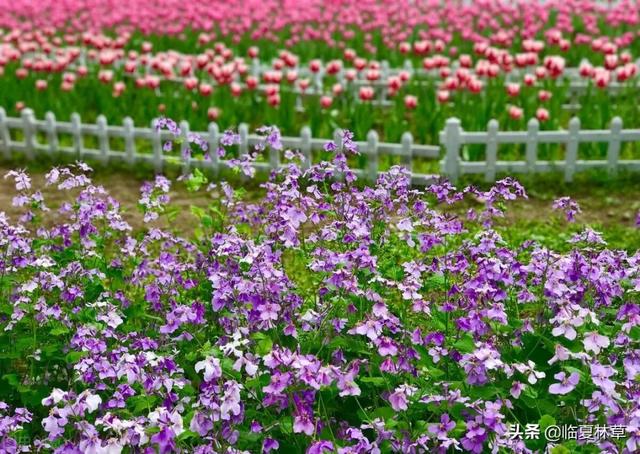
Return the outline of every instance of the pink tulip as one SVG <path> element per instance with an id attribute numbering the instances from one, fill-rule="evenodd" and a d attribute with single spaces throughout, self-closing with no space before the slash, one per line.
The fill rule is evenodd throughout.
<path id="1" fill-rule="evenodd" d="M 230 89 L 232 96 L 237 97 L 238 97 L 241 95 L 242 91 L 242 86 L 236 82 L 232 82 L 230 86 Z"/>
<path id="2" fill-rule="evenodd" d="M 450 99 L 450 92 L 445 90 L 438 90 L 437 93 L 437 101 L 440 103 L 445 103 L 449 101 Z"/>
<path id="3" fill-rule="evenodd" d="M 277 92 L 275 95 L 269 96 L 267 100 L 269 105 L 273 107 L 277 107 L 280 103 L 280 96 Z"/>
<path id="4" fill-rule="evenodd" d="M 206 83 L 201 83 L 199 86 L 199 93 L 203 96 L 208 97 L 206 96 L 210 96 L 213 91 L 213 87 L 210 84 Z"/>
<path id="5" fill-rule="evenodd" d="M 251 90 L 255 89 L 258 85 L 258 80 L 256 77 L 252 76 L 247 76 L 245 82 L 248 89 Z"/>
<path id="6" fill-rule="evenodd" d="M 221 113 L 219 109 L 216 107 L 210 107 L 207 112 L 207 114 L 209 121 L 217 121 L 219 118 Z"/>
<path id="7" fill-rule="evenodd" d="M 417 106 L 418 102 L 417 97 L 410 95 L 406 95 L 404 99 L 404 104 L 406 109 L 411 110 L 415 109 Z"/>
<path id="8" fill-rule="evenodd" d="M 375 92 L 373 88 L 369 86 L 364 86 L 359 88 L 359 97 L 361 101 L 370 101 L 374 98 Z"/>
<path id="9" fill-rule="evenodd" d="M 506 86 L 506 91 L 509 96 L 513 97 L 517 97 L 520 93 L 520 85 L 516 83 L 508 83 Z"/>
<path id="10" fill-rule="evenodd" d="M 327 109 L 331 106 L 333 101 L 332 97 L 328 96 L 325 95 L 320 98 L 320 104 L 323 109 Z"/>
<path id="11" fill-rule="evenodd" d="M 510 106 L 508 109 L 508 113 L 511 119 L 518 120 L 523 117 L 523 109 L 520 108 L 516 106 Z"/>
<path id="12" fill-rule="evenodd" d="M 185 79 L 184 79 L 183 83 L 185 88 L 190 91 L 194 90 L 198 85 L 198 79 L 194 77 L 190 77 Z"/>
<path id="13" fill-rule="evenodd" d="M 538 108 L 536 111 L 536 117 L 540 122 L 544 122 L 548 120 L 549 118 L 549 113 L 547 109 L 543 108 Z"/>
<path id="14" fill-rule="evenodd" d="M 542 102 L 548 101 L 552 97 L 552 93 L 546 90 L 540 90 L 538 93 L 538 99 Z"/>

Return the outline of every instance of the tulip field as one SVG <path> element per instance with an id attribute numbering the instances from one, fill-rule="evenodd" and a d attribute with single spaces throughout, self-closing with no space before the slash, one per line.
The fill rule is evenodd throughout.
<path id="1" fill-rule="evenodd" d="M 638 126 L 637 84 L 638 32 L 636 2 L 618 2 L 615 8 L 589 1 L 545 2 L 553 6 L 542 6 L 537 2 L 476 1 L 464 7 L 455 1 L 381 2 L 304 2 L 280 12 L 280 1 L 220 2 L 207 2 L 130 2 L 125 11 L 99 2 L 25 2 L 4 2 L 0 17 L 4 32 L 0 38 L 0 96 L 9 114 L 30 106 L 40 118 L 49 110 L 64 120 L 74 111 L 90 122 L 103 113 L 112 124 L 130 115 L 138 124 L 148 125 L 153 118 L 164 115 L 189 120 L 193 129 L 204 130 L 210 120 L 226 128 L 244 121 L 253 127 L 276 123 L 285 135 L 297 134 L 303 125 L 309 125 L 317 137 L 329 137 L 336 127 L 349 128 L 359 137 L 374 127 L 385 141 L 398 141 L 402 133 L 409 130 L 419 143 L 435 144 L 447 118 L 456 115 L 466 130 L 483 129 L 493 117 L 506 129 L 522 129 L 529 118 L 537 117 L 546 129 L 566 127 L 570 117 L 577 114 L 585 128 L 603 128 L 617 115 L 629 126 Z M 385 103 L 377 102 L 383 91 Z"/>
<path id="2" fill-rule="evenodd" d="M 108 454 L 371 453 L 588 453 L 631 454 L 640 452 L 640 185 L 640 152 L 636 135 L 640 129 L 640 4 L 636 1 L 534 0 L 0 0 L 0 285 L 0 453 Z M 463 174 L 449 180 L 437 170 L 469 168 L 493 158 L 484 182 Z M 519 180 L 505 171 L 518 158 L 531 169 L 549 168 Z M 430 157 L 434 175 L 412 165 L 415 156 Z M 554 160 L 563 163 L 567 178 L 553 172 Z M 153 172 L 135 159 L 156 158 Z M 61 148 L 79 159 L 61 159 Z M 573 176 L 576 167 L 595 171 Z M 123 153 L 109 149 L 121 141 Z M 539 141 L 544 165 L 537 163 Z M 120 154 L 126 165 L 109 159 Z"/>

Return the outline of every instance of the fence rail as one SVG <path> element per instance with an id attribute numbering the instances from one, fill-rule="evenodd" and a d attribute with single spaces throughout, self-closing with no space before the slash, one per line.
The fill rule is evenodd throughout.
<path id="1" fill-rule="evenodd" d="M 458 119 L 454 118 L 448 119 L 444 130 L 440 135 L 440 141 L 445 150 L 445 156 L 441 164 L 441 171 L 455 181 L 460 175 L 484 173 L 485 181 L 495 181 L 497 172 L 508 173 L 528 173 L 558 171 L 563 171 L 565 181 L 571 182 L 576 172 L 588 169 L 605 168 L 613 175 L 620 169 L 640 170 L 640 160 L 620 160 L 621 143 L 630 142 L 640 142 L 640 129 L 623 130 L 622 118 L 616 117 L 612 120 L 610 129 L 602 130 L 580 130 L 580 119 L 575 117 L 570 120 L 568 130 L 554 131 L 540 131 L 539 120 L 531 119 L 528 123 L 527 131 L 499 131 L 499 123 L 495 120 L 490 120 L 487 131 L 477 132 L 464 131 Z M 577 158 L 580 143 L 608 143 L 607 160 L 582 160 Z M 498 146 L 506 144 L 513 145 L 525 144 L 525 160 L 515 161 L 498 161 Z M 556 144 L 565 146 L 565 160 L 551 161 L 538 160 L 538 148 L 539 144 Z M 472 144 L 485 144 L 485 161 L 470 161 L 461 160 L 461 150 L 463 146 Z"/>
<path id="2" fill-rule="evenodd" d="M 623 129 L 623 122 L 618 116 L 612 120 L 610 129 L 596 130 L 580 130 L 580 119 L 575 117 L 570 120 L 568 130 L 541 131 L 538 120 L 532 118 L 528 123 L 527 131 L 500 131 L 497 120 L 491 120 L 486 131 L 464 131 L 458 118 L 449 118 L 440 136 L 440 145 L 422 145 L 413 143 L 413 137 L 408 131 L 403 134 L 400 143 L 381 142 L 376 131 L 370 130 L 365 141 L 356 142 L 361 153 L 367 157 L 365 168 L 354 169 L 355 173 L 372 181 L 381 173 L 379 162 L 382 156 L 396 156 L 411 173 L 413 184 L 424 185 L 433 180 L 435 175 L 415 172 L 414 165 L 416 158 L 439 160 L 440 172 L 455 182 L 463 174 L 484 174 L 485 181 L 494 182 L 498 173 L 528 173 L 562 171 L 566 182 L 572 181 L 576 172 L 596 168 L 606 169 L 613 175 L 620 169 L 640 171 L 640 159 L 620 160 L 621 145 L 627 142 L 640 142 L 640 129 Z M 105 117 L 100 114 L 95 124 L 82 123 L 79 114 L 72 114 L 70 122 L 57 121 L 53 113 L 48 112 L 43 119 L 36 119 L 31 109 L 24 109 L 19 117 L 8 117 L 4 109 L 0 107 L 0 152 L 8 161 L 14 152 L 23 152 L 27 159 L 35 159 L 38 152 L 53 157 L 57 154 L 65 154 L 79 159 L 92 158 L 106 164 L 112 160 L 120 160 L 130 165 L 143 161 L 151 165 L 160 173 L 169 162 L 176 163 L 176 157 L 163 153 L 162 142 L 172 137 L 168 131 L 156 131 L 155 121 L 148 127 L 135 126 L 132 118 L 125 118 L 122 125 L 109 125 Z M 282 137 L 284 148 L 299 150 L 305 157 L 305 168 L 314 160 L 314 153 L 322 150 L 327 139 L 313 137 L 310 128 L 302 127 L 299 137 Z M 213 151 L 208 160 L 190 156 L 178 158 L 184 172 L 194 167 L 206 168 L 216 175 L 221 169 L 232 167 L 229 159 L 222 159 Z M 580 143 L 607 143 L 607 156 L 605 160 L 578 160 Z M 247 124 L 241 124 L 238 129 L 240 139 L 239 150 L 240 156 L 250 153 L 251 148 L 263 140 L 262 136 L 250 134 Z M 555 144 L 565 146 L 565 159 L 556 161 L 538 160 L 538 148 L 540 144 Z M 499 159 L 499 145 L 525 145 L 525 160 L 508 161 Z M 266 171 L 281 167 L 281 153 L 272 150 L 264 161 L 251 163 L 257 170 Z M 465 146 L 476 144 L 485 145 L 485 161 L 468 161 L 461 158 Z M 217 124 L 210 123 L 207 132 L 196 132 L 206 139 L 210 150 L 217 151 L 221 134 Z M 189 124 L 184 120 L 179 126 L 184 137 L 190 132 Z M 139 141 L 145 141 L 149 152 L 138 152 Z M 60 134 L 71 136 L 70 144 L 61 143 Z M 95 146 L 87 146 L 84 140 L 92 136 Z M 112 138 L 120 139 L 121 147 L 113 147 Z M 338 141 L 340 136 L 337 130 L 333 139 Z M 12 136 L 11 131 L 20 131 L 19 135 Z"/>

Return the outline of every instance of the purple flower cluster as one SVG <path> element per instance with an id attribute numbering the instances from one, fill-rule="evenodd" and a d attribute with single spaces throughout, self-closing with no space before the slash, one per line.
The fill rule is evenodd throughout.
<path id="1" fill-rule="evenodd" d="M 108 453 L 131 452 L 235 453 L 256 452 L 356 453 L 535 452 L 542 448 L 533 440 L 513 439 L 508 424 L 536 423 L 545 416 L 569 424 L 627 425 L 628 433 L 621 439 L 582 440 L 572 448 L 611 453 L 633 453 L 640 447 L 640 254 L 607 248 L 601 235 L 586 227 L 559 252 L 534 241 L 514 245 L 502 235 L 505 202 L 527 196 L 521 184 L 506 178 L 486 192 L 470 187 L 459 190 L 442 180 L 421 191 L 411 187 L 409 172 L 393 166 L 371 186 L 360 185 L 344 154 L 358 151 L 349 133 L 343 134 L 341 147 L 331 143 L 325 149 L 336 151 L 333 160 L 301 168 L 294 153 L 283 153 L 289 160 L 262 185 L 260 196 L 247 196 L 226 183 L 205 185 L 212 205 L 190 209 L 201 223 L 194 234 L 158 228 L 158 216 L 170 207 L 170 181 L 161 176 L 143 186 L 139 203 L 144 213 L 144 229 L 135 231 L 124 219 L 118 202 L 87 176 L 88 167 L 80 163 L 48 172 L 45 182 L 73 200 L 48 209 L 25 171 L 10 172 L 16 187 L 15 205 L 24 211 L 16 220 L 0 212 L 0 342 L 6 385 L 0 405 L 0 448 L 1 452 Z M 278 151 L 283 147 L 276 128 L 261 129 L 266 145 Z M 449 208 L 470 196 L 483 203 L 460 216 Z M 555 205 L 576 214 L 576 206 L 566 200 Z M 236 144 L 235 133 L 225 133 L 223 145 Z M 166 121 L 163 125 L 175 132 L 177 125 Z"/>

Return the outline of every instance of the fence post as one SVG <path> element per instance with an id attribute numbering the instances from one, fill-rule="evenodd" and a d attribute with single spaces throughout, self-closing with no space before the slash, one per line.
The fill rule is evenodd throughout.
<path id="1" fill-rule="evenodd" d="M 34 126 L 35 128 L 34 120 L 35 122 L 33 110 L 26 108 L 21 111 L 22 122 L 22 126 L 24 137 L 25 153 L 28 160 L 34 160 L 35 140 L 35 133 Z"/>
<path id="2" fill-rule="evenodd" d="M 109 158 L 109 141 L 107 127 L 107 118 L 103 115 L 99 115 L 96 120 L 97 132 L 97 136 L 99 145 L 100 155 L 100 159 L 103 165 L 107 165 Z"/>
<path id="3" fill-rule="evenodd" d="M 84 153 L 83 147 L 83 141 L 81 128 L 82 124 L 80 115 L 74 112 L 71 116 L 71 127 L 73 139 L 73 145 L 77 158 L 81 160 Z"/>
<path id="4" fill-rule="evenodd" d="M 58 138 L 57 131 L 55 114 L 50 111 L 45 114 L 45 126 L 47 138 L 49 153 L 51 156 L 58 151 Z"/>
<path id="5" fill-rule="evenodd" d="M 153 156 L 153 161 L 154 171 L 157 173 L 161 173 L 163 168 L 163 148 L 161 134 L 157 127 L 157 119 L 153 119 L 151 123 L 151 141 Z"/>
<path id="6" fill-rule="evenodd" d="M 209 155 L 211 167 L 213 175 L 217 177 L 219 173 L 219 157 L 218 153 L 219 143 L 219 126 L 214 122 L 210 122 L 208 129 L 208 139 Z"/>
<path id="7" fill-rule="evenodd" d="M 401 139 L 402 159 L 402 163 L 407 170 L 412 174 L 413 166 L 413 138 L 411 133 L 407 131 L 402 135 Z"/>
<path id="8" fill-rule="evenodd" d="M 310 168 L 312 164 L 311 141 L 311 130 L 309 126 L 304 126 L 301 130 L 301 143 L 300 150 L 304 157 L 304 162 L 302 163 L 302 167 L 305 171 Z"/>
<path id="9" fill-rule="evenodd" d="M 180 131 L 180 136 L 182 140 L 181 148 L 180 153 L 180 158 L 182 162 L 182 171 L 183 175 L 188 175 L 190 171 L 191 167 L 191 153 L 188 138 L 190 132 L 190 128 L 189 124 L 185 119 L 179 123 Z M 186 147 L 189 147 L 188 151 Z"/>
<path id="10" fill-rule="evenodd" d="M 414 69 L 412 61 L 410 59 L 406 59 L 404 62 L 404 70 L 408 71 L 411 77 L 415 76 L 414 75 Z"/>
<path id="11" fill-rule="evenodd" d="M 342 146 L 342 141 L 343 131 L 339 128 L 334 131 L 334 141 L 337 150 L 341 150 Z M 344 180 L 344 176 L 343 172 L 339 171 L 336 171 L 335 177 L 337 181 L 342 181 Z"/>
<path id="12" fill-rule="evenodd" d="M 445 148 L 445 157 L 443 162 L 441 165 L 441 169 L 446 176 L 454 183 L 458 180 L 460 173 L 460 147 L 462 143 L 462 130 L 460 120 L 456 118 L 450 118 L 446 121 L 445 130 L 441 133 L 440 142 Z"/>
<path id="13" fill-rule="evenodd" d="M 123 121 L 123 125 L 125 148 L 125 162 L 130 165 L 133 165 L 135 160 L 135 151 L 134 128 L 134 122 L 130 117 L 126 117 Z"/>
<path id="14" fill-rule="evenodd" d="M 573 181 L 573 176 L 575 172 L 576 168 L 577 155 L 579 142 L 580 121 L 578 117 L 573 117 L 569 123 L 569 135 L 567 143 L 565 163 L 565 181 L 569 182 Z"/>
<path id="15" fill-rule="evenodd" d="M 280 151 L 270 146 L 269 149 L 269 160 L 270 168 L 273 170 L 277 170 L 280 166 Z"/>
<path id="16" fill-rule="evenodd" d="M 248 129 L 248 125 L 245 123 L 241 123 L 238 128 L 238 133 L 240 137 L 239 152 L 239 158 L 241 159 L 249 153 L 248 134 L 249 136 Z M 246 180 L 249 178 L 241 171 L 241 180 Z"/>
<path id="17" fill-rule="evenodd" d="M 370 182 L 374 184 L 377 179 L 378 173 L 378 133 L 374 130 L 370 130 L 367 136 L 367 175 Z"/>
<path id="18" fill-rule="evenodd" d="M 10 135 L 9 130 L 7 126 L 6 119 L 6 112 L 4 108 L 0 107 L 0 147 L 3 152 L 4 158 L 8 160 L 11 158 L 10 141 Z"/>
<path id="19" fill-rule="evenodd" d="M 255 78 L 259 79 L 261 74 L 260 67 L 260 60 L 257 58 L 253 58 L 251 62 L 251 69 L 250 71 L 252 76 L 257 77 Z"/>
<path id="20" fill-rule="evenodd" d="M 623 124 L 621 117 L 613 117 L 611 124 L 611 132 L 607 154 L 607 159 L 608 171 L 610 175 L 614 175 L 617 173 L 618 161 L 620 153 L 621 143 L 620 137 Z"/>
<path id="21" fill-rule="evenodd" d="M 498 120 L 493 119 L 488 122 L 488 135 L 486 149 L 486 156 L 485 179 L 486 182 L 494 182 L 496 178 L 497 145 L 497 137 L 499 126 Z"/>
<path id="22" fill-rule="evenodd" d="M 386 81 L 388 80 L 390 71 L 389 63 L 386 59 L 381 62 L 381 80 Z M 382 87 L 379 93 L 379 102 L 383 107 L 387 99 L 388 85 L 385 83 Z"/>
<path id="23" fill-rule="evenodd" d="M 536 169 L 537 159 L 537 151 L 538 139 L 537 137 L 539 129 L 539 121 L 535 118 L 531 118 L 528 123 L 527 139 L 526 148 L 526 164 L 528 173 L 534 173 Z"/>
<path id="24" fill-rule="evenodd" d="M 245 123 L 241 123 L 238 128 L 238 133 L 240 137 L 239 152 L 239 157 L 241 157 L 248 154 L 248 125 Z"/>

